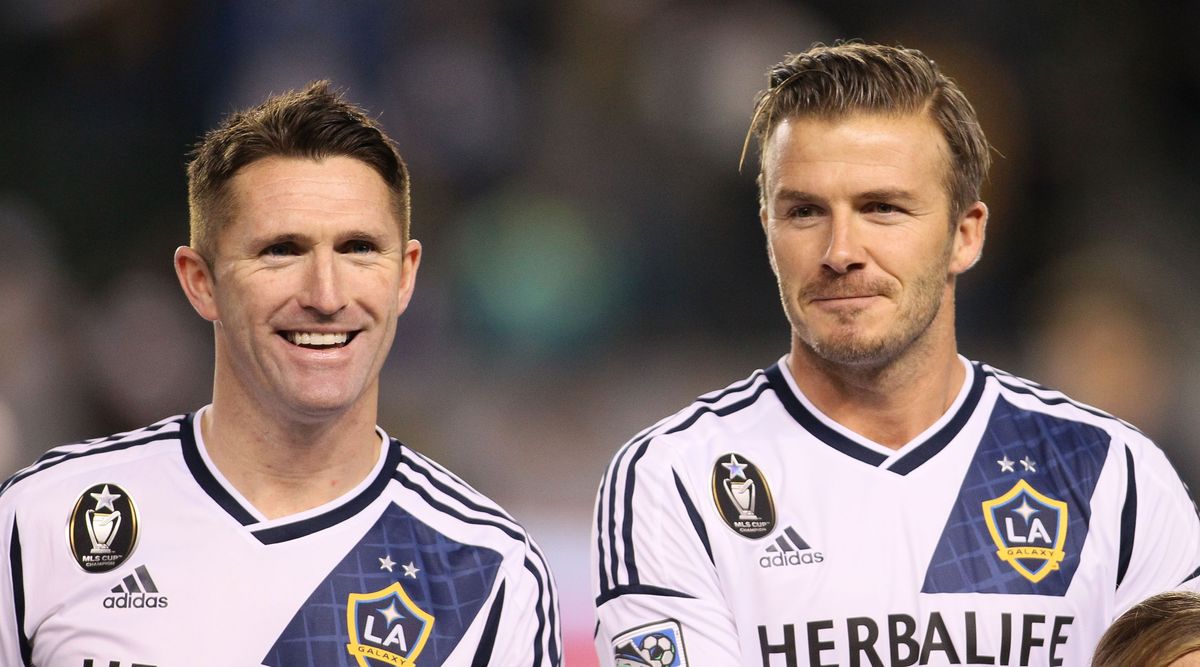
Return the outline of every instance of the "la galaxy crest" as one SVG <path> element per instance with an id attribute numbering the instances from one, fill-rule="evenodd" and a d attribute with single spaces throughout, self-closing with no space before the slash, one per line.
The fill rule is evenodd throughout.
<path id="1" fill-rule="evenodd" d="M 751 539 L 758 539 L 767 535 L 774 529 L 776 521 L 775 510 L 770 489 L 761 470 L 745 457 L 734 453 L 728 453 L 719 457 L 713 467 L 712 478 L 712 495 L 721 518 L 734 532 Z"/>
<path id="2" fill-rule="evenodd" d="M 416 605 L 398 581 L 381 590 L 366 594 L 350 593 L 347 605 L 347 625 L 350 641 L 346 648 L 361 667 L 399 666 L 404 667 L 414 666 L 432 632 L 434 617 Z"/>
<path id="3" fill-rule="evenodd" d="M 1022 479 L 1003 495 L 983 502 L 983 515 L 990 534 L 998 550 L 996 554 L 1030 582 L 1037 583 L 1059 568 L 1065 556 L 1064 546 L 1068 527 L 1068 503 L 1045 496 Z"/>
<path id="4" fill-rule="evenodd" d="M 77 563 L 85 572 L 94 573 L 108 572 L 122 564 L 133 552 L 137 545 L 139 534 L 139 516 L 132 498 L 126 490 L 116 484 L 102 483 L 88 488 L 79 496 L 68 519 L 67 538 L 71 553 Z"/>

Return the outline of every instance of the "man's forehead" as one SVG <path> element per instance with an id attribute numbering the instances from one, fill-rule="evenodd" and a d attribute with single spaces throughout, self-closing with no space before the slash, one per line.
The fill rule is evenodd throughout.
<path id="1" fill-rule="evenodd" d="M 374 169 L 355 158 L 340 156 L 317 159 L 270 156 L 257 160 L 240 169 L 229 183 L 228 216 L 218 235 L 242 238 L 281 235 L 312 235 L 332 231 L 343 233 L 348 229 L 356 229 L 373 236 L 399 234 L 401 226 L 392 192 Z"/>
<path id="2" fill-rule="evenodd" d="M 855 113 L 833 117 L 789 117 L 777 123 L 764 143 L 760 171 L 760 184 L 769 188 L 778 187 L 777 181 L 783 176 L 790 178 L 804 175 L 817 166 L 832 167 L 831 172 L 849 178 L 863 178 L 872 175 L 918 176 L 920 169 L 935 169 L 940 179 L 948 176 L 951 163 L 948 145 L 936 122 L 925 113 L 892 114 L 876 113 Z"/>

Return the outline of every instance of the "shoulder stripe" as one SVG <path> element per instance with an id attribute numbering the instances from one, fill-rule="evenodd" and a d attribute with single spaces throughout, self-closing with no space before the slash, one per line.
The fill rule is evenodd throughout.
<path id="1" fill-rule="evenodd" d="M 1050 389 L 1042 385 L 1013 375 L 984 364 L 979 364 L 986 374 L 996 379 L 1002 388 L 1016 393 L 1033 397 L 1038 399 L 1049 406 L 1060 405 L 1069 405 L 1091 415 L 1116 422 L 1137 432 L 1142 433 L 1135 426 L 1113 415 L 1086 404 L 1077 401 L 1058 391 Z"/>
<path id="2" fill-rule="evenodd" d="M 695 506 L 691 500 L 683 483 L 676 471 L 672 471 L 676 487 L 689 518 L 710 560 L 715 565 L 715 561 L 705 526 L 703 520 Z"/>
<path id="3" fill-rule="evenodd" d="M 142 427 L 109 435 L 82 440 L 53 447 L 37 459 L 31 467 L 62 456 L 107 443 L 135 439 L 147 434 L 161 431 L 162 427 L 181 422 L 189 415 L 179 414 Z"/>
<path id="4" fill-rule="evenodd" d="M 636 468 L 638 463 L 647 451 L 650 440 L 648 439 L 639 446 L 629 461 L 623 498 L 624 516 L 621 532 L 621 536 L 624 543 L 624 561 L 626 568 L 628 585 L 639 585 L 640 579 L 636 564 L 636 558 L 633 542 L 633 527 L 634 523 L 631 518 L 636 480 Z M 615 583 L 618 579 L 618 559 L 612 558 L 612 579 Z"/>
<path id="5" fill-rule="evenodd" d="M 426 480 L 431 485 L 443 493 L 460 501 L 465 506 L 475 511 L 490 515 L 505 521 L 518 530 L 522 530 L 520 524 L 501 508 L 466 482 L 429 458 L 410 448 L 406 447 L 399 463 L 403 464 Z M 403 468 L 398 467 L 399 472 L 403 472 Z"/>
<path id="6" fill-rule="evenodd" d="M 32 667 L 32 647 L 30 641 L 25 632 L 25 604 L 23 570 L 23 560 L 18 527 L 14 517 L 10 545 L 10 575 L 12 579 L 13 597 L 13 606 L 15 617 L 15 628 L 23 662 L 26 667 Z"/>
<path id="7" fill-rule="evenodd" d="M 471 516 L 445 502 L 435 499 L 431 490 L 425 487 L 420 479 L 407 474 L 398 467 L 392 477 L 403 486 L 415 492 L 432 507 L 465 523 L 495 527 L 513 539 L 524 544 L 537 560 L 526 556 L 524 566 L 532 575 L 537 585 L 539 602 L 535 605 L 538 628 L 534 648 L 535 658 L 534 665 L 541 665 L 544 649 L 552 665 L 561 663 L 561 632 L 557 613 L 558 607 L 557 592 L 553 577 L 543 553 L 519 524 L 497 507 L 486 506 L 467 497 L 466 492 L 482 498 L 478 492 L 463 483 L 463 489 L 456 489 L 435 477 L 430 470 L 422 467 L 415 457 L 403 456 L 401 463 L 420 475 L 436 490 L 468 509 L 486 515 L 485 517 Z M 420 457 L 420 462 L 428 462 L 428 458 Z M 416 453 L 405 447 L 405 453 Z"/>
<path id="8" fill-rule="evenodd" d="M 594 603 L 598 607 L 605 603 L 623 595 L 647 595 L 663 597 L 674 597 L 694 599 L 693 595 L 667 588 L 644 585 L 620 585 L 612 588 L 598 596 Z"/>
<path id="9" fill-rule="evenodd" d="M 650 443 L 656 437 L 685 431 L 705 415 L 727 416 L 753 405 L 770 386 L 762 371 L 756 371 L 749 379 L 718 393 L 708 395 L 694 403 L 690 408 L 667 419 L 627 443 L 617 454 L 610 465 L 600 491 L 597 507 L 596 526 L 600 593 L 621 584 L 620 572 L 623 563 L 625 572 L 625 584 L 637 586 L 640 582 L 633 545 L 633 496 L 636 485 L 636 465 L 645 454 Z M 618 501 L 622 503 L 623 514 L 619 531 L 616 518 Z M 622 476 L 625 484 L 619 489 Z"/>
<path id="10" fill-rule="evenodd" d="M 14 474 L 0 488 L 0 495 L 16 484 L 34 475 L 66 462 L 90 456 L 123 450 L 165 440 L 175 439 L 179 437 L 180 429 L 179 424 L 186 416 L 181 416 L 159 423 L 160 430 L 149 432 L 145 429 L 131 432 L 118 439 L 108 438 L 69 445 L 50 450 L 32 465 Z"/>
<path id="11" fill-rule="evenodd" d="M 1119 555 L 1116 583 L 1116 589 L 1120 588 L 1132 558 L 1136 528 L 1137 502 L 1137 495 L 1135 461 L 1130 449 L 1126 444 L 1125 449 L 1127 484 L 1125 501 L 1122 509 L 1120 526 Z"/>
<path id="12" fill-rule="evenodd" d="M 686 413 L 690 410 L 704 404 L 713 405 L 732 395 L 750 388 L 764 377 L 764 371 L 760 369 L 754 372 L 747 378 L 723 389 L 705 394 L 693 400 L 692 404 L 683 410 L 665 418 L 638 433 L 627 442 L 631 443 L 640 440 L 666 424 Z"/>

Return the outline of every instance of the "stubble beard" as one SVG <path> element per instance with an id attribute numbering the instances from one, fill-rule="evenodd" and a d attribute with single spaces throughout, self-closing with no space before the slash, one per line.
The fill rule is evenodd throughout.
<path id="1" fill-rule="evenodd" d="M 870 337 L 857 328 L 861 310 L 845 312 L 839 316 L 838 325 L 832 333 L 817 336 L 812 330 L 796 326 L 797 318 L 793 315 L 793 330 L 799 342 L 817 359 L 834 366 L 882 369 L 894 363 L 924 337 L 940 311 L 944 297 L 948 261 L 939 262 L 910 285 L 908 302 L 902 304 L 894 323 L 879 335 Z"/>

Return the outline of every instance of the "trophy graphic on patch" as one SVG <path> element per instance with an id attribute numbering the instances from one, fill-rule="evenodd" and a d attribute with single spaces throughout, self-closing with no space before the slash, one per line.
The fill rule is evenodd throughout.
<path id="1" fill-rule="evenodd" d="M 740 520 L 755 520 L 760 519 L 754 511 L 756 504 L 756 486 L 753 479 L 740 480 L 735 482 L 732 478 L 726 478 L 724 482 L 724 487 L 728 496 L 738 510 Z"/>
<path id="2" fill-rule="evenodd" d="M 122 522 L 122 512 L 114 506 L 116 502 L 122 495 L 109 490 L 107 483 L 99 493 L 88 493 L 96 502 L 94 509 L 87 510 L 85 514 L 85 524 L 92 545 L 91 554 L 109 554 L 113 552 L 112 543 L 117 536 Z M 101 513 L 105 509 L 111 510 L 106 513 Z"/>
<path id="3" fill-rule="evenodd" d="M 769 484 L 763 472 L 749 460 L 734 453 L 726 453 L 714 463 L 711 481 L 711 491 L 713 500 L 724 523 L 741 536 L 751 539 L 759 539 L 771 533 L 775 525 L 775 511 Z"/>
<path id="4" fill-rule="evenodd" d="M 120 511 L 116 511 L 108 513 L 99 513 L 94 510 L 87 510 L 86 515 L 87 530 L 92 543 L 91 553 L 96 554 L 105 554 L 112 553 L 111 545 L 119 530 L 122 517 Z"/>
<path id="5" fill-rule="evenodd" d="M 119 566 L 133 551 L 137 544 L 139 533 L 139 515 L 133 500 L 122 487 L 109 483 L 100 483 L 86 489 L 77 499 L 68 521 L 67 536 L 71 552 L 76 561 L 85 572 L 94 573 L 106 572 Z"/>

